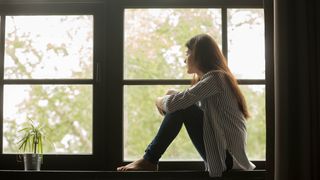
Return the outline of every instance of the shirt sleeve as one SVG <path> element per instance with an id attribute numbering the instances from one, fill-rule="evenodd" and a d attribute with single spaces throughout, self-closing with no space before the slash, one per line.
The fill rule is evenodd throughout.
<path id="1" fill-rule="evenodd" d="M 164 96 L 163 101 L 163 110 L 168 113 L 177 111 L 178 110 L 184 109 L 194 104 L 203 99 L 216 94 L 222 92 L 222 82 L 221 77 L 217 74 L 213 74 L 215 75 L 210 75 L 204 78 L 197 83 L 193 86 L 187 89 L 186 90 L 173 95 L 168 95 Z"/>

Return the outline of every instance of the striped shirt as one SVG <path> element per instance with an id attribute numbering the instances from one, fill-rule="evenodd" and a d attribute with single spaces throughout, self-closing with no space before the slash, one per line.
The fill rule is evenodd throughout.
<path id="1" fill-rule="evenodd" d="M 226 75 L 223 71 L 213 70 L 203 75 L 198 83 L 184 91 L 171 95 L 166 95 L 163 100 L 163 107 L 164 111 L 170 113 L 182 109 L 184 109 L 196 103 L 204 111 L 203 122 L 203 138 L 205 147 L 206 155 L 205 167 L 211 177 L 216 177 L 221 176 L 223 171 L 227 169 L 225 162 L 227 149 L 233 157 L 233 169 L 251 170 L 255 169 L 255 165 L 249 161 L 245 150 L 247 134 L 245 118 L 242 112 L 239 108 L 236 98 L 233 91 L 227 82 Z"/>

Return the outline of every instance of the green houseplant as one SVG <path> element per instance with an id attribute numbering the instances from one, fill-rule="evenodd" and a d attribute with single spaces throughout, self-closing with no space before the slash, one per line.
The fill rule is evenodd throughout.
<path id="1" fill-rule="evenodd" d="M 44 125 L 40 126 L 40 125 L 35 123 L 31 120 L 25 124 L 27 125 L 20 130 L 19 130 L 23 135 L 18 143 L 19 147 L 19 150 L 24 152 L 23 157 L 24 165 L 24 169 L 27 170 L 33 170 L 40 171 L 42 160 L 43 162 L 43 154 L 42 156 L 43 150 L 43 141 L 45 138 L 45 127 Z"/>

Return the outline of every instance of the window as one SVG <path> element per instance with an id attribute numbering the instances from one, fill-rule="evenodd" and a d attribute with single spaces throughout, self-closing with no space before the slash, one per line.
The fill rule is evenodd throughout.
<path id="1" fill-rule="evenodd" d="M 190 86 L 191 75 L 186 74 L 184 67 L 185 42 L 194 35 L 200 33 L 209 33 L 216 39 L 222 51 L 227 57 L 229 66 L 238 79 L 249 106 L 252 117 L 248 122 L 248 155 L 261 170 L 267 161 L 266 124 L 273 121 L 266 109 L 272 109 L 273 105 L 266 102 L 273 98 L 266 89 L 270 89 L 272 69 L 264 58 L 264 19 L 263 0 L 222 1 L 200 1 L 196 0 L 180 1 L 145 0 L 134 1 L 126 0 L 112 1 L 94 0 L 90 1 L 82 0 L 49 0 L 37 1 L 3 3 L 0 7 L 0 152 L 0 169 L 22 169 L 22 164 L 16 162 L 17 154 L 16 137 L 21 126 L 28 118 L 46 123 L 49 128 L 51 145 L 45 145 L 44 169 L 83 170 L 115 170 L 117 166 L 141 157 L 158 129 L 161 119 L 154 106 L 154 98 L 163 94 L 167 88 L 185 89 Z M 184 128 L 163 157 L 160 170 L 171 169 L 202 169 L 203 165 Z"/>
<path id="2" fill-rule="evenodd" d="M 265 106 L 266 102 L 265 87 L 265 56 L 264 49 L 265 51 L 264 32 L 264 14 L 263 9 L 237 9 L 232 8 L 227 9 L 228 25 L 228 29 L 227 33 L 228 39 L 228 65 L 238 80 L 243 93 L 244 93 L 249 109 L 251 116 L 247 124 L 248 134 L 247 152 L 250 159 L 253 160 L 265 160 L 266 150 L 266 113 Z"/>
<path id="3" fill-rule="evenodd" d="M 264 22 L 264 13 L 262 8 L 155 8 L 127 8 L 124 12 L 124 68 L 123 72 L 124 84 L 124 101 L 123 105 L 124 111 L 124 121 L 123 158 L 125 162 L 139 158 L 156 133 L 158 129 L 162 119 L 154 106 L 154 101 L 157 96 L 163 95 L 168 88 L 175 88 L 183 90 L 187 87 L 192 76 L 186 74 L 184 61 L 186 49 L 184 45 L 189 38 L 200 33 L 207 33 L 213 36 L 225 54 L 228 58 L 228 64 L 231 70 L 237 78 L 248 104 L 251 116 L 248 122 L 248 139 L 247 152 L 251 161 L 264 161 L 266 157 L 266 116 L 265 105 L 266 101 L 265 86 Z M 162 156 L 162 161 L 196 161 L 201 159 L 192 144 L 184 128 Z"/>
<path id="4" fill-rule="evenodd" d="M 78 162 L 73 168 L 82 168 L 96 156 L 94 137 L 98 108 L 94 108 L 99 102 L 96 97 L 99 91 L 98 80 L 98 66 L 102 56 L 96 47 L 103 48 L 97 39 L 102 37 L 97 29 L 99 21 L 102 17 L 99 8 L 92 3 L 89 7 L 85 4 L 52 4 L 48 3 L 40 4 L 35 3 L 19 4 L 1 6 L 6 10 L 1 10 L 1 58 L 1 115 L 1 153 L 0 158 L 6 162 L 2 168 L 9 169 L 17 169 L 17 164 L 12 164 L 19 153 L 18 141 L 21 136 L 19 130 L 23 128 L 26 122 L 31 120 L 36 124 L 45 125 L 46 136 L 43 149 L 49 169 L 72 168 L 66 164 L 60 165 L 55 163 L 63 160 L 67 162 Z M 11 159 L 11 161 L 3 159 Z"/>
<path id="5" fill-rule="evenodd" d="M 50 143 L 44 143 L 44 152 L 49 153 L 92 154 L 92 110 L 93 101 L 92 94 L 93 86 L 92 82 L 93 74 L 93 16 L 84 15 L 74 16 L 5 16 L 5 39 L 3 109 L 3 153 L 18 153 L 18 138 L 17 133 L 29 119 L 37 123 L 46 125 L 46 136 Z M 79 80 L 90 80 L 87 82 L 79 82 Z M 67 79 L 73 79 L 68 82 L 62 82 Z M 54 78 L 54 82 L 50 81 Z M 43 26 L 36 26 L 40 24 Z"/>
<path id="6" fill-rule="evenodd" d="M 190 75 L 187 75 L 185 69 L 185 49 L 184 44 L 188 37 L 201 32 L 208 32 L 216 38 L 221 46 L 221 9 L 125 9 L 125 23 L 124 58 L 124 79 L 134 81 L 138 79 L 147 80 L 158 80 L 165 79 L 169 81 L 171 79 L 190 79 Z M 150 85 L 147 81 L 145 84 L 131 86 L 126 84 L 124 94 L 124 114 L 125 133 L 124 140 L 124 160 L 137 159 L 151 141 L 156 133 L 161 122 L 162 117 L 157 112 L 154 105 L 154 101 L 155 97 L 160 96 L 169 88 L 173 88 L 173 86 Z M 193 147 L 184 128 L 182 132 L 172 144 L 171 144 L 162 159 L 173 160 L 199 160 L 200 157 Z M 176 87 L 181 90 L 188 86 L 180 87 Z M 137 140 L 144 136 L 143 140 Z"/>

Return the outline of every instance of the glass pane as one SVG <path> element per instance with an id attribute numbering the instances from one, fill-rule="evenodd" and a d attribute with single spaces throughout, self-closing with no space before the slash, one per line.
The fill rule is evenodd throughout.
<path id="1" fill-rule="evenodd" d="M 265 85 L 241 85 L 240 87 L 245 96 L 251 117 L 247 122 L 247 130 L 248 134 L 247 139 L 247 150 L 248 156 L 250 160 L 265 160 L 266 150 L 266 129 L 265 94 Z"/>
<path id="2" fill-rule="evenodd" d="M 124 160 L 135 160 L 141 157 L 144 153 L 144 151 L 147 146 L 152 140 L 156 133 L 162 120 L 162 116 L 158 112 L 154 104 L 155 98 L 164 94 L 166 90 L 174 86 L 149 86 L 125 86 L 124 91 Z M 251 116 L 247 123 L 248 138 L 247 141 L 247 152 L 250 160 L 265 160 L 266 146 L 265 106 L 265 85 L 241 85 L 240 87 L 245 96 Z M 202 160 L 194 148 L 184 128 L 172 144 L 171 144 L 161 160 Z M 182 90 L 188 86 L 176 86 L 174 88 Z"/>
<path id="3" fill-rule="evenodd" d="M 238 79 L 265 79 L 265 62 L 264 21 L 264 13 L 263 9 L 228 9 L 228 63 L 231 70 Z"/>
<path id="4" fill-rule="evenodd" d="M 93 113 L 92 109 L 93 103 L 92 92 L 92 85 L 4 85 L 3 124 L 3 153 L 18 153 L 19 151 L 17 143 L 22 135 L 19 130 L 23 128 L 29 120 L 29 119 L 40 125 L 45 125 L 46 139 L 44 142 L 44 153 L 48 154 L 52 153 L 63 154 L 92 154 L 92 119 Z"/>
<path id="5" fill-rule="evenodd" d="M 5 43 L 5 51 L 4 74 L 4 79 L 55 79 L 59 78 L 70 79 L 92 79 L 93 75 L 93 15 L 71 15 L 66 16 L 6 16 Z"/>
<path id="6" fill-rule="evenodd" d="M 192 77 L 186 74 L 184 59 L 185 59 L 185 43 L 192 37 L 200 33 L 206 33 L 212 35 L 220 46 L 221 48 L 221 13 L 220 9 L 125 9 L 124 29 L 124 79 L 177 79 L 186 78 L 191 79 Z"/>
<path id="7" fill-rule="evenodd" d="M 148 145 L 152 140 L 156 134 L 161 123 L 163 118 L 158 112 L 155 105 L 155 98 L 164 94 L 169 88 L 184 89 L 188 86 L 177 86 L 151 85 L 149 86 L 125 86 L 124 89 L 124 160 L 135 160 L 142 157 L 144 151 Z M 162 156 L 161 160 L 200 160 L 201 158 L 197 151 L 195 149 L 186 131 L 184 127 L 172 144 L 168 148 L 164 155 Z"/>

